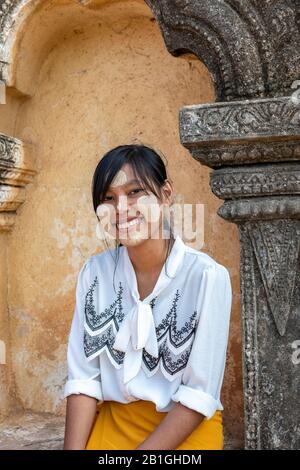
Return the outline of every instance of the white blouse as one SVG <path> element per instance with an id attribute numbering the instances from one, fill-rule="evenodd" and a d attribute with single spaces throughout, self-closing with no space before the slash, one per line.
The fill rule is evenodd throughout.
<path id="1" fill-rule="evenodd" d="M 99 403 L 108 400 L 127 403 L 138 400 L 146 400 L 154 402 L 157 412 L 169 412 L 177 401 L 201 413 L 209 420 L 217 410 L 223 410 L 220 395 L 224 373 L 230 320 L 232 297 L 230 277 L 227 269 L 208 255 L 190 247 L 177 235 L 166 263 L 163 267 L 153 291 L 144 300 L 140 300 L 135 272 L 126 247 L 119 246 L 119 258 L 115 269 L 116 250 L 110 249 L 88 258 L 79 272 L 76 289 L 76 303 L 69 338 L 67 358 L 68 366 L 68 379 L 65 384 L 64 398 L 72 394 L 83 394 L 96 398 Z M 115 275 L 113 287 L 114 268 Z"/>

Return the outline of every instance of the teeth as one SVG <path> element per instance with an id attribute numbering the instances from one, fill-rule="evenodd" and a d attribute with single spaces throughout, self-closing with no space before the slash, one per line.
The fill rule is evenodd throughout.
<path id="1" fill-rule="evenodd" d="M 137 224 L 143 219 L 141 217 L 137 217 L 139 218 L 136 218 L 129 222 L 117 224 L 117 227 L 121 229 L 124 229 Z"/>

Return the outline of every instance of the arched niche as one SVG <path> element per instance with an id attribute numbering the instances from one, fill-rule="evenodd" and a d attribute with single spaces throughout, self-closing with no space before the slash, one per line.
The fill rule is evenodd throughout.
<path id="1" fill-rule="evenodd" d="M 10 217 L 10 225 L 6 221 L 7 259 L 9 286 L 7 302 L 11 335 L 12 372 L 15 380 L 14 388 L 19 406 L 41 412 L 41 402 L 45 411 L 60 413 L 59 388 L 65 372 L 65 344 L 72 311 L 73 291 L 77 271 L 85 257 L 99 248 L 95 235 L 89 188 L 92 169 L 101 153 L 122 140 L 138 140 L 157 145 L 168 158 L 170 171 L 181 197 L 185 196 L 188 202 L 201 202 L 205 204 L 205 248 L 221 260 L 222 252 L 215 236 L 227 223 L 215 216 L 219 201 L 209 190 L 207 168 L 199 166 L 179 143 L 178 108 L 194 102 L 214 102 L 215 89 L 211 74 L 193 52 L 186 51 L 180 60 L 168 54 L 155 17 L 144 1 L 126 2 L 74 2 L 43 2 L 20 6 L 19 14 L 15 11 L 14 29 L 9 29 L 11 49 L 6 49 L 6 65 L 3 69 L 7 87 L 7 108 L 12 116 L 2 118 L 7 166 L 16 173 L 22 165 L 26 169 L 27 180 L 15 180 L 14 187 L 22 196 L 17 201 L 10 180 L 10 203 L 3 214 Z M 227 417 L 227 429 L 232 428 L 233 420 L 239 423 L 228 437 L 234 439 L 241 433 L 242 425 L 241 409 L 242 403 L 238 322 L 238 298 L 235 302 L 235 331 L 231 343 L 232 353 L 224 390 L 225 403 L 234 392 L 237 398 L 232 415 Z M 238 284 L 238 252 L 233 262 L 234 282 Z M 238 235 L 235 226 L 228 226 L 233 237 Z M 42 360 L 44 375 L 40 373 L 38 358 Z M 33 401 L 38 394 L 42 399 Z"/>

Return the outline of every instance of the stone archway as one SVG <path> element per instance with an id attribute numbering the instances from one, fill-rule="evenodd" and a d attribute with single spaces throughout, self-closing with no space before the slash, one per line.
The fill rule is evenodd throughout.
<path id="1" fill-rule="evenodd" d="M 299 270 L 299 236 L 300 228 L 299 215 L 300 102 L 296 88 L 300 73 L 300 53 L 299 8 L 294 0 L 261 3 L 244 0 L 211 1 L 199 0 L 146 0 L 159 23 L 166 46 L 170 53 L 176 56 L 190 51 L 207 65 L 214 79 L 217 97 L 217 104 L 187 106 L 179 111 L 179 121 L 181 142 L 196 160 L 214 170 L 211 175 L 211 190 L 226 203 L 217 211 L 221 217 L 238 225 L 241 243 L 241 280 L 244 351 L 244 378 L 246 449 L 297 449 L 300 445 L 300 411 L 297 407 L 297 392 L 299 388 L 299 367 L 293 358 L 293 349 L 300 339 L 299 316 Z M 0 225 L 3 230 L 11 230 L 15 210 L 24 200 L 23 187 L 35 174 L 27 160 L 23 143 L 11 137 L 1 135 L 1 214 Z M 23 18 L 40 2 L 16 1 L 0 1 L 0 59 L 2 79 L 8 86 L 13 75 L 9 60 L 13 44 L 13 30 L 21 26 Z M 91 8 L 105 1 L 80 1 Z"/>

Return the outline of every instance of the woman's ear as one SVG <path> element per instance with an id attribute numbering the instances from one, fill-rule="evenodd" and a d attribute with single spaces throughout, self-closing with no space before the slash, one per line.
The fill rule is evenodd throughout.
<path id="1" fill-rule="evenodd" d="M 163 190 L 164 198 L 164 203 L 171 205 L 172 201 L 173 193 L 173 186 L 171 181 L 168 178 L 164 180 Z"/>

